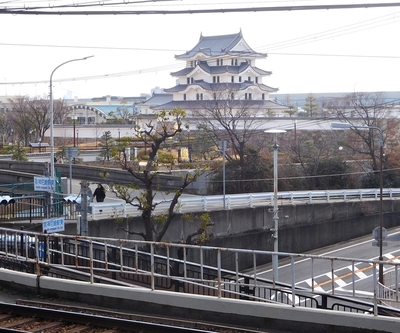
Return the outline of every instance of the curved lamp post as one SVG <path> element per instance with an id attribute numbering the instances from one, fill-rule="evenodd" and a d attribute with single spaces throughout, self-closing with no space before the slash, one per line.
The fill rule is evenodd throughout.
<path id="1" fill-rule="evenodd" d="M 331 127 L 337 129 L 349 129 L 354 128 L 375 130 L 379 131 L 380 139 L 380 202 L 379 235 L 379 240 L 378 242 L 379 246 L 379 261 L 382 262 L 383 260 L 383 147 L 384 143 L 383 136 L 383 132 L 381 128 L 373 126 L 359 125 L 355 125 L 348 123 L 331 123 Z M 383 265 L 381 262 L 379 265 L 379 282 L 384 285 L 383 272 Z"/>
<path id="2" fill-rule="evenodd" d="M 279 146 L 277 140 L 277 134 L 284 133 L 286 132 L 286 130 L 280 129 L 270 129 L 263 132 L 270 134 L 274 134 L 274 147 L 273 145 L 274 151 L 274 173 L 273 171 L 274 177 L 274 193 L 273 202 L 274 206 L 273 210 L 274 216 L 273 215 L 274 225 L 273 233 L 274 243 L 274 252 L 279 252 L 278 241 L 278 229 L 279 225 L 278 204 L 278 150 Z M 272 259 L 273 273 L 274 282 L 278 281 L 278 256 L 274 254 Z"/>
<path id="3" fill-rule="evenodd" d="M 85 60 L 94 56 L 87 56 L 87 57 L 69 60 L 57 66 L 52 72 L 50 76 L 50 129 L 50 168 L 50 172 L 51 178 L 54 178 L 55 174 L 54 165 L 54 120 L 53 102 L 52 83 L 52 81 L 54 72 L 59 68 L 64 65 L 68 63 L 78 61 Z"/>

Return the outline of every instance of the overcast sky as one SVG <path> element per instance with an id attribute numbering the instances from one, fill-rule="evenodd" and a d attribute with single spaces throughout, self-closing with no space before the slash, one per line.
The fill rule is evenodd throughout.
<path id="1" fill-rule="evenodd" d="M 66 64 L 57 69 L 53 74 L 54 97 L 59 98 L 67 95 L 88 98 L 110 95 L 119 96 L 137 96 L 143 93 L 149 94 L 153 87 L 168 88 L 175 85 L 175 79 L 169 74 L 185 66 L 184 62 L 175 60 L 175 56 L 189 50 L 196 45 L 201 34 L 208 36 L 237 33 L 241 30 L 246 41 L 255 51 L 268 53 L 268 58 L 257 62 L 258 67 L 273 73 L 262 81 L 269 86 L 279 88 L 279 93 L 305 93 L 371 91 L 400 91 L 400 48 L 398 38 L 400 27 L 400 7 L 383 8 L 260 12 L 157 15 L 120 15 L 80 16 L 20 15 L 0 14 L 0 95 L 48 96 L 50 75 L 57 66 L 68 60 L 94 55 L 91 59 Z M 130 9 L 173 9 L 223 8 L 246 7 L 332 4 L 338 1 L 230 1 L 222 0 L 208 4 L 200 0 L 183 0 L 152 3 L 141 7 L 130 5 Z M 16 6 L 34 6 L 40 2 L 0 1 L 0 8 Z M 50 1 L 45 4 L 59 4 L 63 1 Z M 350 0 L 342 3 L 364 3 Z"/>

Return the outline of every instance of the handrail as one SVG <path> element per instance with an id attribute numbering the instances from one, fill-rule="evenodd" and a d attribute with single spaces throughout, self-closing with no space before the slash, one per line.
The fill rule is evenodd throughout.
<path id="1" fill-rule="evenodd" d="M 247 193 L 226 195 L 194 196 L 181 196 L 178 201 L 176 212 L 180 213 L 206 211 L 223 209 L 225 200 L 227 209 L 273 205 L 274 192 L 261 192 L 259 193 Z M 317 202 L 332 202 L 333 200 L 345 202 L 351 200 L 358 200 L 362 201 L 368 199 L 378 200 L 380 193 L 380 188 L 371 188 L 369 189 L 326 190 L 282 191 L 278 193 L 278 200 L 284 201 L 282 203 L 293 205 L 303 203 L 311 204 Z M 108 218 L 110 215 L 123 217 L 140 215 L 136 207 L 116 200 L 114 204 L 109 202 L 95 203 L 91 203 L 93 219 Z M 384 197 L 391 199 L 395 197 L 400 197 L 400 188 L 387 188 L 382 191 Z M 156 214 L 159 211 L 165 211 L 171 203 L 172 199 L 157 200 Z"/>
<path id="2" fill-rule="evenodd" d="M 279 257 L 288 259 L 292 266 L 287 275 L 295 274 L 295 265 L 297 260 L 304 261 L 308 259 L 310 267 L 302 278 L 312 282 L 311 286 L 301 287 L 294 284 L 294 275 L 285 279 L 292 282 L 294 286 L 269 279 L 267 274 L 260 278 L 257 273 L 258 266 L 270 261 L 275 252 L 258 250 L 253 250 L 142 241 L 55 234 L 48 234 L 19 230 L 0 228 L 0 253 L 5 257 L 41 267 L 30 271 L 40 274 L 43 267 L 61 267 L 86 270 L 90 279 L 90 283 L 97 283 L 102 273 L 114 279 L 120 274 L 141 276 L 148 288 L 157 289 L 163 284 L 158 284 L 156 280 L 176 281 L 178 290 L 182 283 L 208 292 L 215 297 L 243 297 L 250 300 L 275 301 L 273 297 L 268 297 L 267 294 L 285 298 L 285 303 L 295 306 L 302 306 L 300 299 L 311 301 L 312 295 L 319 295 L 323 298 L 333 297 L 337 300 L 341 297 L 356 299 L 358 309 L 361 305 L 367 309 L 373 308 L 375 316 L 379 314 L 381 306 L 379 301 L 394 301 L 393 293 L 386 298 L 386 293 L 380 293 L 377 289 L 376 271 L 379 264 L 383 264 L 386 271 L 394 270 L 397 274 L 400 263 L 363 259 L 354 259 L 307 254 L 298 254 L 279 252 Z M 372 267 L 368 279 L 363 278 L 368 287 L 368 294 L 362 290 L 356 290 L 356 277 L 351 281 L 347 292 L 332 288 L 320 292 L 316 292 L 314 271 L 320 263 L 324 268 L 328 264 L 331 268 L 331 280 L 335 282 L 337 271 L 345 267 L 352 270 L 347 274 L 357 275 L 357 265 Z M 251 275 L 240 272 L 237 261 L 240 258 L 248 263 Z M 224 260 L 231 260 L 236 257 L 235 267 L 232 271 L 224 269 Z M 175 258 L 180 248 L 183 253 L 189 252 L 193 258 L 198 258 L 198 262 L 191 262 L 186 254 L 180 259 Z M 372 300 L 375 306 L 359 301 L 363 298 Z M 203 258 L 214 258 L 207 264 L 203 262 Z M 139 248 L 150 248 L 149 252 L 140 251 Z M 393 288 L 392 292 L 397 293 L 399 288 Z M 137 280 L 131 279 L 133 285 Z M 155 254 L 163 251 L 163 255 Z"/>

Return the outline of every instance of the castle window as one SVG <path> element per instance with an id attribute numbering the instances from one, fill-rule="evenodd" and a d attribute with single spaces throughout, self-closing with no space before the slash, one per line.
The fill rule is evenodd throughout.
<path id="1" fill-rule="evenodd" d="M 249 81 L 251 81 L 251 77 L 249 75 L 248 80 Z"/>
<path id="2" fill-rule="evenodd" d="M 234 93 L 231 93 L 231 100 L 234 100 Z"/>
<path id="3" fill-rule="evenodd" d="M 262 96 L 262 100 L 265 100 L 265 94 L 263 92 Z"/>
<path id="4" fill-rule="evenodd" d="M 190 82 L 190 78 L 188 76 L 187 80 L 187 84 L 191 83 Z"/>
<path id="5" fill-rule="evenodd" d="M 239 76 L 239 82 L 242 82 L 242 78 L 243 77 Z"/>
<path id="6" fill-rule="evenodd" d="M 255 77 L 255 82 L 258 83 L 258 77 Z"/>
<path id="7" fill-rule="evenodd" d="M 186 100 L 186 94 L 183 95 L 183 100 Z"/>
<path id="8" fill-rule="evenodd" d="M 231 81 L 233 84 L 234 80 L 234 76 L 231 76 Z"/>
<path id="9" fill-rule="evenodd" d="M 213 93 L 213 97 L 215 101 L 217 98 L 217 97 L 216 93 Z"/>
<path id="10" fill-rule="evenodd" d="M 195 82 L 194 81 L 194 78 L 192 76 L 191 78 L 191 83 Z"/>

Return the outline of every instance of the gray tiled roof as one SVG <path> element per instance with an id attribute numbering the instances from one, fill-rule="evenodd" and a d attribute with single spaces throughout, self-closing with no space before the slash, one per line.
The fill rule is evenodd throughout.
<path id="1" fill-rule="evenodd" d="M 165 89 L 165 92 L 171 93 L 184 91 L 186 89 L 190 86 L 198 85 L 203 89 L 207 91 L 221 91 L 225 90 L 238 91 L 243 90 L 251 86 L 255 86 L 259 88 L 263 91 L 270 92 L 275 92 L 279 90 L 277 88 L 273 88 L 263 84 L 255 84 L 254 82 L 246 81 L 239 83 L 209 83 L 202 80 L 196 80 L 190 84 L 180 84 L 171 88 Z"/>
<path id="2" fill-rule="evenodd" d="M 173 96 L 171 94 L 167 94 L 161 93 L 163 94 L 153 94 L 149 99 L 144 102 L 143 103 L 143 104 L 151 106 L 163 104 L 167 103 L 173 100 Z"/>
<path id="3" fill-rule="evenodd" d="M 220 56 L 228 54 L 235 55 L 263 56 L 264 57 L 267 55 L 265 54 L 258 53 L 254 51 L 249 47 L 245 50 L 238 52 L 232 51 L 235 46 L 242 40 L 244 40 L 241 31 L 240 33 L 235 34 L 212 36 L 207 37 L 201 35 L 199 41 L 193 49 L 183 54 L 174 56 L 178 59 L 189 59 L 193 57 L 200 52 L 206 55 L 211 56 Z"/>
<path id="4" fill-rule="evenodd" d="M 168 103 L 154 107 L 153 110 L 171 110 L 175 108 L 181 108 L 184 110 L 192 110 L 210 108 L 216 107 L 218 105 L 222 105 L 227 102 L 232 103 L 232 101 L 216 100 L 188 100 L 184 101 L 172 101 Z M 240 108 L 239 103 L 243 103 L 243 107 L 251 107 L 263 109 L 286 109 L 288 107 L 274 100 L 242 100 L 240 101 L 233 101 L 236 103 L 235 108 Z"/>

